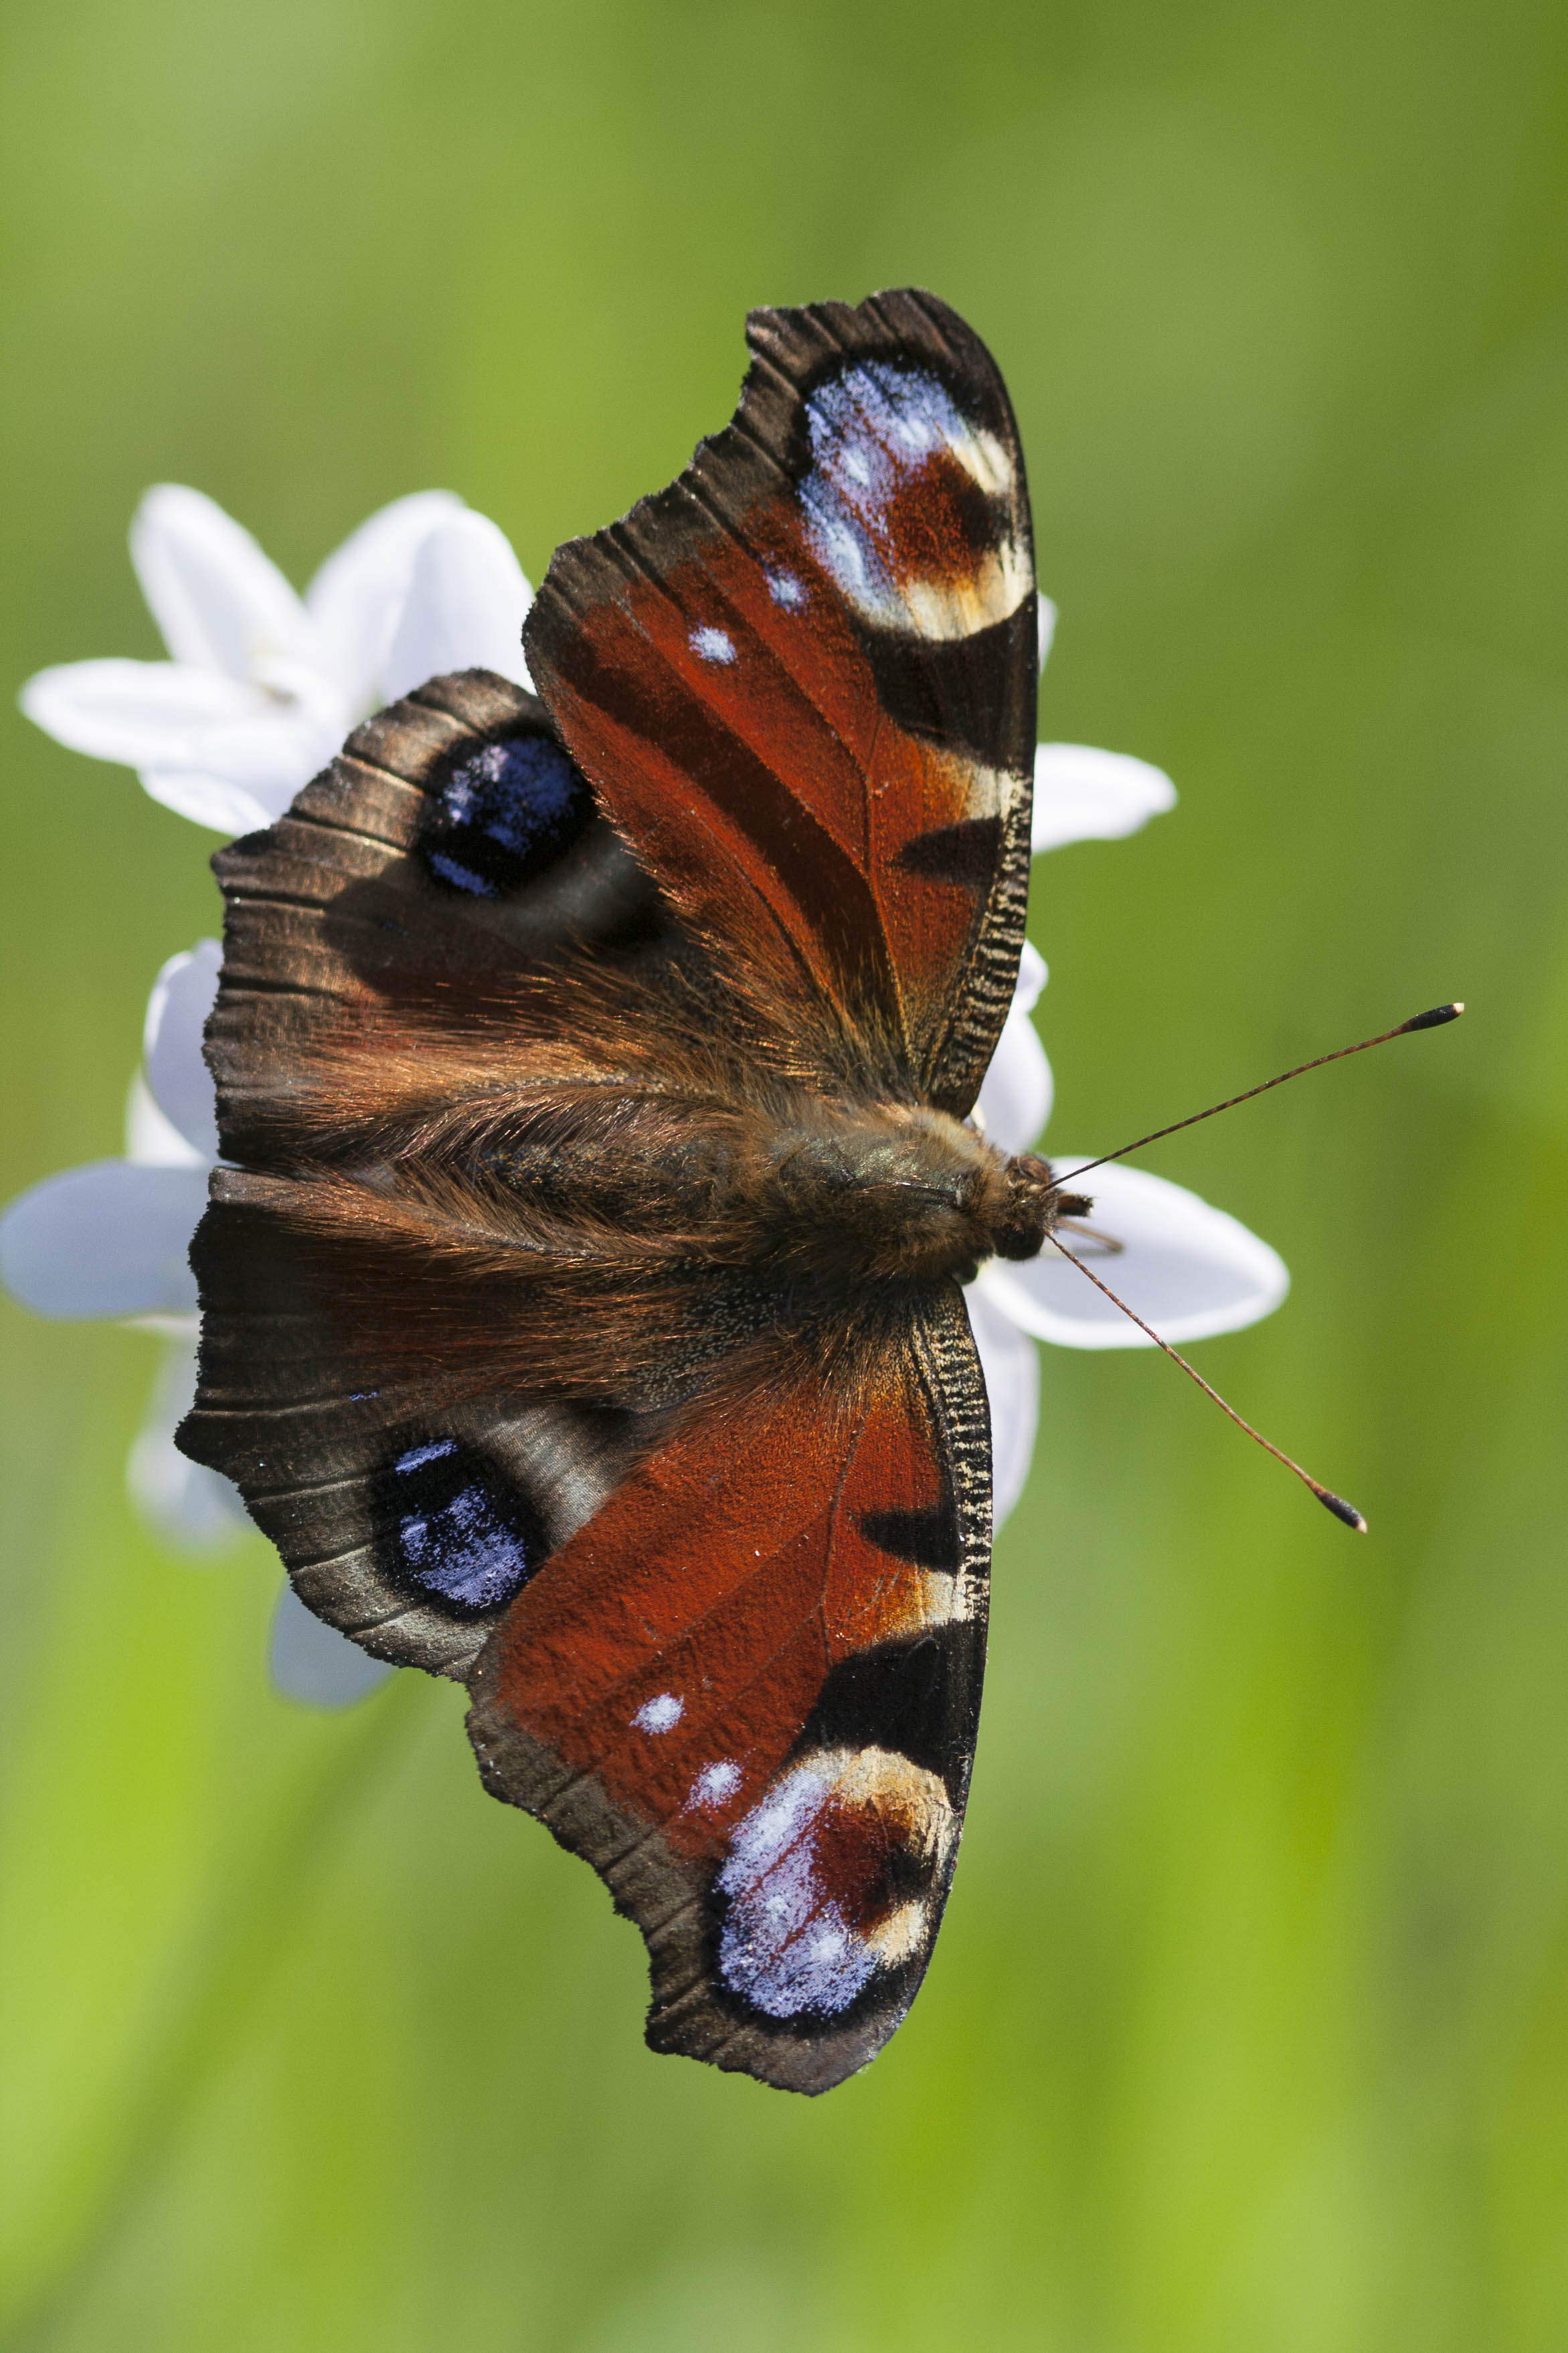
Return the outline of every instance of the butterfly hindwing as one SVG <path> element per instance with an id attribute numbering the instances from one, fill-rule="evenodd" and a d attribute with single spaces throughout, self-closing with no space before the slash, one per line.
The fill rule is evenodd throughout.
<path id="1" fill-rule="evenodd" d="M 973 1751 L 983 1668 L 990 1535 L 989 1445 L 985 1397 L 960 1294 L 954 1287 L 933 1295 L 826 1382 L 781 1363 L 774 1381 L 708 1408 L 643 1463 L 513 1601 L 472 1677 L 471 1736 L 489 1787 L 543 1819 L 563 1842 L 592 1862 L 647 1939 L 654 1986 L 648 2041 L 795 2090 L 822 2091 L 868 2062 L 903 2017 L 924 1972 L 953 1867 Z"/>
<path id="2" fill-rule="evenodd" d="M 633 1418 L 531 1395 L 510 1376 L 497 1341 L 477 1376 L 458 1386 L 397 1360 L 403 1307 L 395 1271 L 368 1295 L 355 1287 L 340 1242 L 321 1246 L 307 1181 L 220 1169 L 192 1252 L 204 1305 L 200 1389 L 179 1439 L 188 1454 L 233 1478 L 309 1607 L 380 1658 L 462 1678 L 517 1593 L 613 1491 L 647 1439 Z"/>
<path id="3" fill-rule="evenodd" d="M 971 1109 L 1010 1001 L 1023 933 L 1035 724 L 1037 608 L 1028 499 L 1017 432 L 1000 375 L 978 337 L 931 295 L 908 291 L 750 317 L 751 367 L 733 423 L 701 447 L 679 480 L 606 530 L 558 549 L 524 631 L 531 665 L 572 750 L 639 857 L 697 931 L 721 944 L 738 982 L 771 1003 L 805 1060 L 841 1078 L 846 1058 L 960 1117 Z"/>

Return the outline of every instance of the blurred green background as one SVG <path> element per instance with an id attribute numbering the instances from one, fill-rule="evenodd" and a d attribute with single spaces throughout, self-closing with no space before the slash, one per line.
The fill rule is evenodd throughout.
<path id="1" fill-rule="evenodd" d="M 1030 456 L 1043 580 L 1063 607 L 1041 732 L 1138 753 L 1173 773 L 1183 806 L 1131 844 L 1067 849 L 1038 867 L 1031 930 L 1054 967 L 1039 1020 L 1058 1072 L 1058 1146 L 1098 1148 L 1454 993 L 1468 1021 L 1316 1078 L 1150 1155 L 1278 1245 L 1297 1287 L 1276 1320 L 1198 1351 L 1205 1372 L 1373 1519 L 1357 1544 L 1154 1359 L 1048 1353 L 1033 1486 L 999 1546 L 987 1710 L 956 1900 L 914 2018 L 870 2073 L 811 2104 L 644 2051 L 641 1945 L 584 1869 L 480 1793 L 453 1691 L 405 1675 L 348 1716 L 314 1718 L 268 1695 L 261 1656 L 277 1571 L 258 1540 L 206 1571 L 159 1556 L 128 1513 L 121 1472 L 155 1356 L 143 1337 L 5 1314 L 3 2345 L 114 2353 L 1555 2353 L 1568 2343 L 1568 1603 L 1563 1433 L 1568 1365 L 1568 23 L 1557 0 L 1061 0 L 1061 4 L 474 0 L 27 0 L 2 18 L 5 497 L 0 683 L 74 656 L 160 651 L 124 557 L 123 525 L 148 482 L 193 481 L 240 516 L 299 580 L 378 502 L 444 483 L 504 524 L 536 580 L 552 546 L 668 479 L 733 404 L 746 307 L 924 281 L 973 319 L 1007 373 Z M 4 713 L 5 1189 L 116 1149 L 147 987 L 163 957 L 217 923 L 205 836 Z"/>

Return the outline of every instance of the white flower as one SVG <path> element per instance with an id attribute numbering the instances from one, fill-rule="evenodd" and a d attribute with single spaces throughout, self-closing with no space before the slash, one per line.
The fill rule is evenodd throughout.
<path id="1" fill-rule="evenodd" d="M 1031 843 L 1033 854 L 1083 840 L 1122 839 L 1140 829 L 1152 816 L 1169 811 L 1175 804 L 1176 791 L 1164 773 L 1138 758 L 1086 746 L 1052 743 L 1037 746 Z"/>
<path id="2" fill-rule="evenodd" d="M 163 484 L 147 492 L 131 526 L 132 563 L 172 657 L 167 662 L 96 659 L 43 670 L 22 689 L 22 710 L 49 734 L 76 750 L 134 767 L 153 798 L 203 825 L 232 836 L 272 823 L 367 713 L 441 670 L 481 664 L 527 685 L 520 638 L 531 591 L 503 533 L 448 491 L 427 491 L 400 499 L 371 517 L 322 565 L 301 598 L 244 529 L 198 491 Z"/>

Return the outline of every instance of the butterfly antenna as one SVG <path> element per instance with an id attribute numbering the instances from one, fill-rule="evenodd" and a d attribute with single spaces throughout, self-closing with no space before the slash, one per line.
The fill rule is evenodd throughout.
<path id="1" fill-rule="evenodd" d="M 1466 1010 L 1462 1001 L 1454 1001 L 1416 1015 L 1388 1032 L 1315 1058 L 1241 1093 L 1140 1138 L 1071 1171 L 1073 1184 L 1089 1170 L 1117 1160 L 1148 1145 L 1236 1106 L 1312 1070 L 1374 1047 L 1404 1035 L 1443 1026 L 1458 1018 Z"/>
<path id="2" fill-rule="evenodd" d="M 1355 1506 L 1321 1483 L 1240 1416 L 1187 1360 L 1091 1271 L 1082 1259 L 1063 1245 L 1053 1231 L 1050 1243 L 1158 1346 L 1249 1437 L 1296 1475 L 1336 1518 L 1361 1534 L 1367 1533 L 1367 1521 Z"/>

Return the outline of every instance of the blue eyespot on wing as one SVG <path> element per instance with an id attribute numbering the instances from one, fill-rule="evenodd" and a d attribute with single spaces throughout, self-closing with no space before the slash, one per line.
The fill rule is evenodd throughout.
<path id="1" fill-rule="evenodd" d="M 394 1458 L 384 1488 L 392 1523 L 387 1541 L 394 1572 L 400 1571 L 426 1594 L 458 1609 L 478 1614 L 509 1602 L 542 1564 L 550 1547 L 539 1514 L 521 1488 L 505 1486 L 473 1451 L 450 1436 L 421 1440 L 402 1449 Z"/>
<path id="2" fill-rule="evenodd" d="M 559 745 L 545 734 L 536 733 L 507 736 L 485 745 L 458 763 L 435 792 L 419 838 L 417 856 L 437 885 L 492 900 L 517 890 L 576 841 L 594 818 L 593 797 L 583 776 Z"/>

